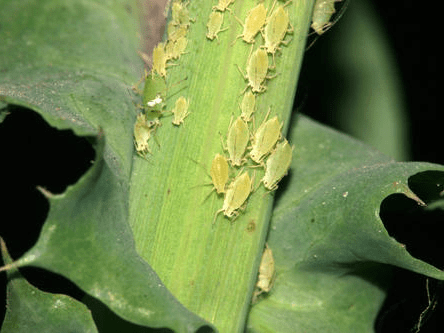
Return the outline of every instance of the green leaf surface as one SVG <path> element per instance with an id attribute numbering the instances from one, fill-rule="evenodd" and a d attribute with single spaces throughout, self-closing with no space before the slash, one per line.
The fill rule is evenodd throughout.
<path id="1" fill-rule="evenodd" d="M 157 129 L 156 134 L 159 144 L 151 143 L 152 153 L 146 160 L 139 158 L 134 160 L 130 196 L 130 223 L 133 229 L 138 252 L 154 268 L 166 285 L 185 306 L 212 323 L 222 332 L 238 332 L 243 331 L 257 277 L 257 271 L 268 229 L 272 205 L 274 199 L 259 182 L 264 174 L 263 168 L 250 168 L 251 160 L 244 165 L 243 171 L 255 176 L 254 186 L 256 190 L 250 194 L 245 210 L 239 209 L 239 217 L 234 220 L 226 218 L 221 211 L 213 225 L 215 213 L 223 207 L 224 197 L 211 192 L 209 172 L 213 158 L 218 153 L 227 156 L 220 141 L 227 142 L 226 138 L 230 121 L 240 116 L 239 108 L 247 83 L 238 68 L 245 72 L 249 55 L 256 50 L 263 41 L 259 32 L 256 38 L 254 46 L 236 38 L 244 29 L 229 11 L 225 11 L 222 29 L 217 38 L 211 41 L 206 37 L 208 20 L 215 2 L 203 1 L 189 2 L 190 17 L 196 20 L 189 27 L 187 53 L 181 56 L 176 66 L 170 66 L 167 70 L 167 83 L 166 110 L 171 110 L 177 98 L 182 95 L 190 101 L 190 114 L 179 128 L 171 124 L 171 117 L 162 117 L 162 127 Z M 294 32 L 285 36 L 286 45 L 281 45 L 281 50 L 275 53 L 275 69 L 269 69 L 267 75 L 271 78 L 262 83 L 267 88 L 265 92 L 256 95 L 257 108 L 252 122 L 248 125 L 251 134 L 259 127 L 270 109 L 270 118 L 276 116 L 283 123 L 282 136 L 289 127 L 297 80 L 301 65 L 313 1 L 293 1 L 286 6 Z M 257 5 L 255 1 L 235 1 L 229 8 L 243 22 L 251 9 Z M 241 172 L 242 167 L 230 167 L 230 181 Z M 274 1 L 267 0 L 263 4 L 270 14 Z M 274 59 L 270 55 L 268 59 L 270 68 Z"/>
<path id="2" fill-rule="evenodd" d="M 29 284 L 16 268 L 7 272 L 8 281 L 7 290 L 7 303 L 5 319 L 1 328 L 2 333 L 25 333 L 33 331 L 38 332 L 58 333 L 61 332 L 80 332 L 91 333 L 98 332 L 93 320 L 90 312 L 86 306 L 72 298 L 65 295 L 48 293 L 40 290 Z M 5 263 L 10 264 L 12 260 L 9 255 L 3 241 L 0 237 L 1 252 Z"/>
<path id="3" fill-rule="evenodd" d="M 142 71 L 141 62 L 137 55 L 138 13 L 136 3 L 132 1 L 60 1 L 1 1 L 0 60 L 0 99 L 5 102 L 29 107 L 41 114 L 48 123 L 60 129 L 71 128 L 78 135 L 87 135 L 97 141 L 97 152 L 93 167 L 73 186 L 59 196 L 43 191 L 50 202 L 50 210 L 37 244 L 17 261 L 17 265 L 34 265 L 65 276 L 90 295 L 97 298 L 124 319 L 137 324 L 152 327 L 168 327 L 178 332 L 193 332 L 206 323 L 182 306 L 165 287 L 152 269 L 136 252 L 128 220 L 128 186 L 133 154 L 132 130 L 136 111 L 129 90 Z"/>
<path id="4" fill-rule="evenodd" d="M 413 257 L 405 246 L 389 235 L 379 215 L 381 202 L 388 196 L 395 193 L 403 194 L 423 206 L 423 201 L 408 187 L 411 177 L 425 171 L 438 171 L 430 182 L 430 189 L 440 184 L 444 177 L 444 166 L 425 163 L 398 163 L 351 138 L 320 125 L 301 115 L 291 133 L 291 141 L 296 145 L 290 178 L 283 195 L 279 198 L 274 209 L 268 243 L 274 254 L 277 274 L 275 284 L 269 296 L 254 306 L 250 312 L 248 328 L 252 332 L 373 332 L 373 322 L 384 298 L 390 275 L 390 265 L 404 268 L 439 280 L 444 280 L 444 272 L 428 263 Z M 442 197 L 435 202 L 436 206 L 443 201 Z"/>

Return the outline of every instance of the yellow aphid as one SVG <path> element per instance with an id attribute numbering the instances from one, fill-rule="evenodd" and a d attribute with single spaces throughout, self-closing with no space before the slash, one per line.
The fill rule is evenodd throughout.
<path id="1" fill-rule="evenodd" d="M 274 61 L 274 55 L 278 49 L 280 51 L 279 44 L 288 44 L 283 40 L 287 32 L 292 32 L 293 30 L 290 23 L 288 13 L 284 8 L 288 4 L 293 0 L 290 0 L 285 4 L 277 8 L 271 15 L 267 20 L 267 23 L 264 30 L 264 37 L 265 43 L 263 47 L 266 49 L 267 53 L 272 53 Z"/>
<path id="2" fill-rule="evenodd" d="M 237 21 L 243 26 L 243 31 L 241 35 L 238 35 L 233 43 L 239 38 L 242 38 L 246 42 L 252 44 L 255 42 L 255 37 L 265 24 L 267 15 L 267 10 L 264 5 L 260 3 L 249 11 L 245 20 L 245 25 L 241 20 L 234 16 Z"/>
<path id="3" fill-rule="evenodd" d="M 228 150 L 229 156 L 229 160 L 233 166 L 240 166 L 247 161 L 244 157 L 245 153 L 249 140 L 250 135 L 248 127 L 245 121 L 239 116 L 234 122 L 230 124 L 227 136 L 227 145 L 224 149 Z"/>
<path id="4" fill-rule="evenodd" d="M 261 48 L 259 48 L 251 54 L 248 60 L 247 67 L 247 72 L 245 76 L 242 71 L 238 65 L 238 68 L 241 73 L 248 82 L 247 86 L 244 91 L 251 86 L 252 92 L 261 93 L 265 91 L 267 87 L 261 84 L 267 79 L 270 79 L 276 76 L 267 76 L 269 65 L 267 52 Z"/>
<path id="5" fill-rule="evenodd" d="M 230 4 L 234 2 L 234 0 L 219 0 L 217 5 L 215 6 L 213 6 L 213 10 L 217 10 L 223 12 L 226 10 L 231 10 L 228 7 Z"/>
<path id="6" fill-rule="evenodd" d="M 229 160 L 233 166 L 240 166 L 247 161 L 244 157 L 246 149 L 247 149 L 248 141 L 250 141 L 250 134 L 247 123 L 243 121 L 241 117 L 238 117 L 234 122 L 230 122 L 230 125 L 228 129 L 227 140 L 227 144 L 225 147 L 223 144 L 225 150 L 228 150 Z"/>
<path id="7" fill-rule="evenodd" d="M 241 175 L 236 177 L 229 185 L 224 198 L 223 208 L 216 212 L 214 217 L 213 224 L 215 223 L 218 214 L 222 212 L 229 218 L 233 217 L 233 215 L 235 219 L 239 214 L 238 210 L 241 209 L 253 189 L 253 182 L 250 178 L 248 172 L 245 172 Z"/>
<path id="8" fill-rule="evenodd" d="M 189 16 L 189 12 L 187 8 L 189 2 L 174 1 L 172 5 L 172 20 L 173 24 L 178 25 L 183 25 L 188 27 L 190 23 L 191 20 Z"/>
<path id="9" fill-rule="evenodd" d="M 275 264 L 273 256 L 272 251 L 267 244 L 262 255 L 261 263 L 260 263 L 258 280 L 256 284 L 256 289 L 253 294 L 253 298 L 252 303 L 255 303 L 259 295 L 265 292 L 268 293 L 271 289 L 273 285 L 275 276 Z"/>
<path id="10" fill-rule="evenodd" d="M 168 29 L 167 27 L 168 35 L 168 41 L 169 41 L 173 42 L 177 40 L 181 37 L 185 37 L 186 36 L 188 31 L 188 27 L 185 25 L 175 25 L 173 21 L 170 21 L 168 24 Z"/>
<path id="11" fill-rule="evenodd" d="M 134 125 L 134 142 L 137 153 L 141 156 L 145 157 L 147 153 L 152 153 L 149 147 L 148 142 L 151 136 L 153 129 L 149 127 L 146 123 L 146 119 L 144 113 L 139 113 L 137 116 L 136 121 Z"/>
<path id="12" fill-rule="evenodd" d="M 247 91 L 244 95 L 240 106 L 241 112 L 241 118 L 246 122 L 247 122 L 251 121 L 253 113 L 255 112 L 255 108 L 256 100 L 255 96 L 251 91 Z"/>
<path id="13" fill-rule="evenodd" d="M 188 107 L 189 109 L 189 100 L 186 99 L 182 96 L 181 96 L 176 100 L 174 110 L 173 108 L 172 112 L 174 116 L 172 122 L 175 125 L 179 126 L 189 114 Z"/>
<path id="14" fill-rule="evenodd" d="M 225 157 L 221 154 L 217 153 L 213 160 L 211 165 L 210 174 L 214 188 L 218 194 L 225 193 L 226 191 L 226 185 L 228 181 L 229 177 L 229 170 L 228 163 Z"/>
<path id="15" fill-rule="evenodd" d="M 214 38 L 218 39 L 218 33 L 226 30 L 229 28 L 221 29 L 221 27 L 223 23 L 223 14 L 220 12 L 216 11 L 212 11 L 209 17 L 209 19 L 207 25 L 208 33 L 207 31 L 206 37 L 211 40 L 214 40 Z"/>
<path id="16" fill-rule="evenodd" d="M 174 42 L 170 41 L 169 40 L 165 48 L 166 56 L 169 59 L 176 59 L 180 58 L 181 55 L 187 53 L 185 52 L 184 52 L 187 46 L 188 42 L 187 38 L 185 37 L 181 37 Z"/>
<path id="17" fill-rule="evenodd" d="M 292 159 L 292 148 L 286 139 L 281 142 L 277 143 L 276 148 L 271 154 L 268 158 L 266 163 L 265 170 L 265 174 L 261 181 L 268 190 L 273 191 L 278 188 L 277 184 L 287 173 L 291 163 Z"/>
<path id="18" fill-rule="evenodd" d="M 164 43 L 161 42 L 154 48 L 153 53 L 153 64 L 152 71 L 153 75 L 157 72 L 160 76 L 165 78 L 166 77 L 167 57 L 165 51 L 165 47 Z"/>
<path id="19" fill-rule="evenodd" d="M 332 22 L 329 22 L 332 15 L 336 12 L 335 10 L 334 3 L 342 0 L 316 0 L 313 11 L 312 22 L 311 26 L 319 36 L 320 35 L 326 32 L 333 24 Z"/>
<path id="20" fill-rule="evenodd" d="M 165 56 L 167 60 L 167 61 L 173 58 L 173 56 L 172 58 L 173 52 L 175 41 L 172 41 L 168 40 L 165 45 L 164 52 L 165 50 Z"/>
<path id="21" fill-rule="evenodd" d="M 265 117 L 263 122 L 257 130 L 254 135 L 252 139 L 252 149 L 250 152 L 250 156 L 253 161 L 262 165 L 262 161 L 265 156 L 270 153 L 281 136 L 281 129 L 283 125 L 281 122 L 280 124 L 277 116 L 276 116 L 266 121 L 270 111 L 270 108 Z"/>

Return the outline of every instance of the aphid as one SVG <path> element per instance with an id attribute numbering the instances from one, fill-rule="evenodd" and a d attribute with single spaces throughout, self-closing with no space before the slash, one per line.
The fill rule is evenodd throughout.
<path id="1" fill-rule="evenodd" d="M 146 111 L 157 110 L 162 110 L 164 106 L 164 101 L 166 94 L 166 82 L 164 78 L 157 74 L 153 73 L 151 75 L 146 77 L 145 84 L 143 92 L 143 104 Z"/>
<path id="2" fill-rule="evenodd" d="M 174 1 L 172 5 L 172 20 L 175 25 L 183 25 L 188 27 L 190 23 L 190 21 L 192 21 L 189 16 L 189 12 L 187 8 L 186 7 L 188 6 L 189 2 Z"/>
<path id="3" fill-rule="evenodd" d="M 247 161 L 243 158 L 248 144 L 250 135 L 248 127 L 245 121 L 239 116 L 234 122 L 230 124 L 227 136 L 227 145 L 224 149 L 228 150 L 229 156 L 229 160 L 233 166 L 240 166 Z"/>
<path id="4" fill-rule="evenodd" d="M 187 37 L 181 37 L 175 42 L 173 50 L 173 59 L 176 59 L 180 57 L 181 55 L 186 53 L 185 50 L 188 44 L 188 39 L 185 38 Z"/>
<path id="5" fill-rule="evenodd" d="M 214 185 L 212 190 L 207 197 L 208 197 L 214 189 L 219 194 L 226 193 L 226 187 L 229 177 L 229 167 L 226 157 L 218 153 L 217 153 L 213 159 L 210 171 L 210 175 L 205 171 L 212 181 L 211 185 Z M 200 163 L 192 159 L 191 160 L 200 166 L 202 166 Z M 210 185 L 209 183 L 204 185 Z"/>
<path id="6" fill-rule="evenodd" d="M 336 12 L 334 7 L 334 3 L 343 0 L 316 0 L 313 11 L 312 22 L 311 26 L 315 32 L 319 35 L 321 35 L 327 31 L 333 24 L 333 22 L 329 22 L 332 15 Z"/>
<path id="7" fill-rule="evenodd" d="M 226 191 L 226 185 L 228 181 L 229 177 L 229 170 L 228 163 L 225 157 L 221 154 L 217 153 L 214 158 L 211 165 L 210 174 L 214 188 L 218 194 L 225 193 Z"/>
<path id="8" fill-rule="evenodd" d="M 252 149 L 250 152 L 250 156 L 253 161 L 259 164 L 262 164 L 262 160 L 267 154 L 271 152 L 276 143 L 281 136 L 281 129 L 284 123 L 279 123 L 278 117 L 276 116 L 266 121 L 267 118 L 270 112 L 270 108 L 265 117 L 263 122 L 257 130 L 254 135 L 252 139 Z"/>
<path id="9" fill-rule="evenodd" d="M 249 122 L 252 118 L 252 114 L 255 112 L 255 108 L 256 100 L 255 96 L 251 91 L 247 91 L 244 95 L 240 106 L 241 112 L 241 117 L 245 122 Z"/>
<path id="10" fill-rule="evenodd" d="M 268 190 L 273 191 L 278 188 L 277 184 L 287 173 L 291 163 L 292 159 L 292 148 L 286 139 L 281 142 L 277 143 L 276 148 L 271 154 L 268 158 L 266 163 L 265 170 L 265 174 L 261 181 Z"/>
<path id="11" fill-rule="evenodd" d="M 214 38 L 218 39 L 218 33 L 226 30 L 229 28 L 221 29 L 221 27 L 223 23 L 223 14 L 220 12 L 216 11 L 212 11 L 209 17 L 209 19 L 207 25 L 208 33 L 207 31 L 206 37 L 211 40 L 214 40 Z"/>
<path id="12" fill-rule="evenodd" d="M 273 256 L 272 251 L 267 244 L 262 255 L 261 263 L 260 263 L 258 280 L 256 284 L 256 289 L 253 295 L 252 303 L 256 302 L 258 296 L 263 293 L 268 293 L 271 289 L 273 285 L 275 276 L 275 265 Z"/>
<path id="13" fill-rule="evenodd" d="M 134 125 L 134 141 L 135 147 L 137 152 L 140 156 L 145 157 L 147 153 L 152 153 L 149 147 L 148 142 L 151 136 L 152 129 L 148 126 L 147 127 L 145 116 L 142 112 L 137 115 L 136 121 Z"/>
<path id="14" fill-rule="evenodd" d="M 243 26 L 243 30 L 242 34 L 237 36 L 233 43 L 234 44 L 238 38 L 242 38 L 247 43 L 253 44 L 255 41 L 255 37 L 257 34 L 263 27 L 266 21 L 267 11 L 264 5 L 260 3 L 249 11 L 245 20 L 245 25 L 238 17 L 234 16 L 237 21 Z"/>
<path id="15" fill-rule="evenodd" d="M 233 0 L 219 0 L 217 5 L 212 8 L 213 10 L 217 10 L 221 12 L 224 12 L 226 10 L 232 11 L 228 8 L 228 6 L 235 1 Z"/>
<path id="16" fill-rule="evenodd" d="M 189 105 L 189 100 L 186 99 L 182 96 L 181 96 L 176 100 L 174 110 L 173 108 L 172 112 L 174 116 L 172 122 L 173 124 L 178 126 L 185 121 L 183 119 L 189 115 L 188 109 Z"/>
<path id="17" fill-rule="evenodd" d="M 167 88 L 165 79 L 158 74 L 148 75 L 145 81 L 145 84 L 143 92 L 143 108 L 145 112 L 146 124 L 149 128 L 156 128 L 161 125 L 159 118 L 167 111 L 164 111 Z M 174 84 L 182 82 L 182 80 Z"/>
<path id="18" fill-rule="evenodd" d="M 284 8 L 288 4 L 293 0 L 289 0 L 288 2 L 283 5 L 278 7 L 271 15 L 267 20 L 267 23 L 264 29 L 264 37 L 265 43 L 263 47 L 266 49 L 267 53 L 271 53 L 273 56 L 273 64 L 274 62 L 274 56 L 277 50 L 280 50 L 279 45 L 282 44 L 287 44 L 289 43 L 283 40 L 287 32 L 292 32 L 293 30 L 290 23 L 288 13 Z M 289 24 L 291 28 L 288 28 Z"/>
<path id="19" fill-rule="evenodd" d="M 161 112 L 165 106 L 165 102 L 167 90 L 166 79 L 157 74 L 153 73 L 154 74 L 146 76 L 145 84 L 143 92 L 143 105 L 146 112 L 152 111 L 156 111 Z M 170 86 L 171 87 L 187 79 L 187 77 L 175 83 Z"/>
<path id="20" fill-rule="evenodd" d="M 167 59 L 176 59 L 180 58 L 181 55 L 187 53 L 185 52 L 184 52 L 188 43 L 188 41 L 186 37 L 181 37 L 175 41 L 168 41 L 168 42 L 165 48 L 165 51 Z"/>
<path id="21" fill-rule="evenodd" d="M 156 73 L 162 77 L 166 77 L 167 57 L 165 51 L 165 46 L 163 42 L 157 44 L 153 51 L 153 59 L 152 74 Z"/>
<path id="22" fill-rule="evenodd" d="M 188 27 L 184 25 L 175 25 L 173 21 L 170 21 L 168 24 L 168 29 L 167 27 L 168 35 L 168 41 L 173 42 L 177 40 L 181 37 L 185 37 L 186 36 L 188 31 Z"/>
<path id="23" fill-rule="evenodd" d="M 259 47 L 257 50 L 250 55 L 247 66 L 247 72 L 248 73 L 244 74 L 238 65 L 238 68 L 241 73 L 248 82 L 247 86 L 243 92 L 249 87 L 251 86 L 252 92 L 261 93 L 265 91 L 268 87 L 261 85 L 266 79 L 270 79 L 276 76 L 266 76 L 269 68 L 268 63 L 268 56 L 266 51 Z"/>
<path id="24" fill-rule="evenodd" d="M 241 209 L 253 189 L 253 181 L 249 176 L 248 172 L 245 172 L 241 175 L 236 177 L 229 185 L 224 198 L 223 208 L 219 210 L 215 214 L 213 224 L 215 223 L 218 214 L 222 212 L 229 218 L 234 217 L 234 219 L 238 217 L 239 213 L 238 210 Z"/>

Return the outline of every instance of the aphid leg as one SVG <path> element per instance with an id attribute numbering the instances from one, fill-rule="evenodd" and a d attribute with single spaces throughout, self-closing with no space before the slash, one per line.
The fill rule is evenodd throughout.
<path id="1" fill-rule="evenodd" d="M 245 80 L 247 80 L 247 75 L 243 73 L 239 65 L 237 63 L 236 65 L 240 73 L 244 79 Z M 245 89 L 239 94 L 242 95 L 246 92 L 247 88 L 248 90 L 249 85 L 247 85 Z"/>
<path id="2" fill-rule="evenodd" d="M 218 45 L 220 44 L 220 41 L 217 34 L 216 33 L 216 37 L 215 35 Z M 229 28 L 228 27 L 220 30 L 219 31 L 218 33 L 228 30 Z"/>
<path id="3" fill-rule="evenodd" d="M 214 226 L 216 222 L 218 214 L 224 211 L 223 207 L 222 209 L 216 211 L 216 212 L 213 219 L 212 225 Z"/>
<path id="4" fill-rule="evenodd" d="M 230 10 L 231 15 L 233 16 L 242 27 L 244 27 L 244 23 Z M 241 34 L 237 36 L 236 36 L 235 40 L 231 43 L 231 46 L 233 46 L 239 38 L 243 37 L 243 35 Z"/>
<path id="5" fill-rule="evenodd" d="M 277 2 L 277 0 L 274 0 L 271 10 L 269 12 L 270 14 L 273 13 L 274 8 Z M 289 2 L 292 0 L 287 1 Z M 282 6 L 285 7 L 285 6 L 286 5 Z"/>

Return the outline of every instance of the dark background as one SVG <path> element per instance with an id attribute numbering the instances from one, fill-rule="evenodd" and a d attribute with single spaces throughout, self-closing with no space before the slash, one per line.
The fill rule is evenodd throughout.
<path id="1" fill-rule="evenodd" d="M 421 3 L 417 1 L 403 1 L 399 0 L 385 1 L 378 0 L 371 3 L 377 13 L 393 52 L 393 56 L 399 68 L 400 79 L 404 93 L 405 111 L 407 118 L 409 148 L 407 161 L 423 161 L 444 164 L 444 156 L 442 147 L 444 128 L 441 113 L 437 102 L 441 100 L 438 85 L 442 80 L 438 68 L 442 57 L 438 49 L 441 45 L 443 29 L 440 10 L 433 7 L 437 2 Z M 418 332 L 427 333 L 444 332 L 444 292 L 443 283 L 433 279 L 429 279 L 414 273 L 399 269 L 395 269 L 392 287 L 375 323 L 375 332 Z M 329 95 L 330 88 L 338 86 L 338 77 L 334 76 L 335 70 L 323 64 L 340 36 L 342 27 L 346 25 L 347 10 L 341 19 L 329 31 L 319 38 L 305 56 L 296 100 L 302 101 L 302 112 L 323 123 L 340 130 L 341 124 L 335 109 L 331 107 L 334 103 L 336 91 Z M 444 214 L 440 213 L 426 216 L 399 198 L 391 198 L 381 208 L 381 216 L 390 235 L 399 240 L 404 239 L 408 249 L 416 248 L 429 253 L 423 260 L 439 257 L 442 264 L 444 254 L 441 227 L 444 221 Z M 419 317 L 429 304 L 432 311 L 423 313 L 424 319 L 421 329 L 417 330 L 416 325 Z M 394 204 L 402 208 L 392 210 L 384 208 Z M 357 0 L 350 0 L 349 11 L 354 4 Z M 317 92 L 322 91 L 322 100 Z"/>

